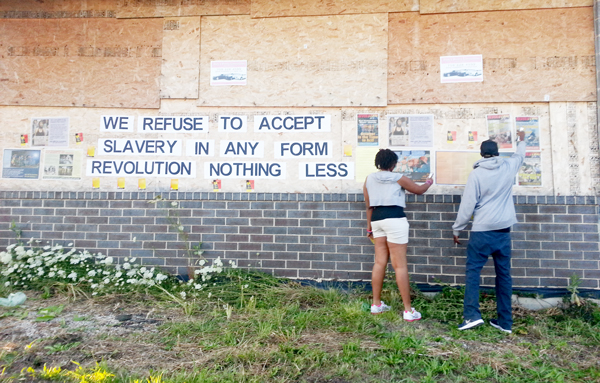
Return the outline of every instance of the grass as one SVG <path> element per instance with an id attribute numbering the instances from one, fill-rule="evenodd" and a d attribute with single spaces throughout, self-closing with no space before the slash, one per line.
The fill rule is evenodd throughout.
<path id="1" fill-rule="evenodd" d="M 26 349 L 22 343 L 12 349 L 5 347 L 0 352 L 0 379 L 9 382 L 31 379 L 38 381 L 169 382 L 435 382 L 600 382 L 600 309 L 586 300 L 580 307 L 567 299 L 563 307 L 534 312 L 515 307 L 514 334 L 507 335 L 487 325 L 464 332 L 457 331 L 457 324 L 461 321 L 463 290 L 447 287 L 433 299 L 414 290 L 414 304 L 423 314 L 423 320 L 412 323 L 404 322 L 399 315 L 401 303 L 392 281 L 386 282 L 382 297 L 395 310 L 376 316 L 368 314 L 369 293 L 360 289 L 345 291 L 309 287 L 257 273 L 235 270 L 216 280 L 196 297 L 187 310 L 164 294 L 96 298 L 93 305 L 112 307 L 116 305 L 143 304 L 148 312 L 163 313 L 166 318 L 154 331 L 134 331 L 118 336 L 77 334 L 83 338 L 43 339 Z M 484 320 L 496 316 L 493 295 L 483 295 L 481 306 Z M 57 317 L 46 323 L 57 322 L 69 312 L 69 303 L 63 311 L 53 310 Z M 5 314 L 1 321 L 20 319 L 16 314 Z M 98 349 L 100 343 L 111 351 L 101 355 Z M 40 307 L 53 307 L 40 297 Z M 81 366 L 68 363 L 67 357 L 79 361 Z M 73 315 L 73 321 L 81 320 L 82 314 Z M 88 311 L 84 316 L 94 318 Z"/>

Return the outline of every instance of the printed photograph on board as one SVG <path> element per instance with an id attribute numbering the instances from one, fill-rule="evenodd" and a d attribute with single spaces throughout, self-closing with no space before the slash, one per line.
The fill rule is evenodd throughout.
<path id="1" fill-rule="evenodd" d="M 80 150 L 46 150 L 44 157 L 42 179 L 81 179 L 83 151 Z"/>
<path id="2" fill-rule="evenodd" d="M 247 85 L 247 60 L 226 60 L 224 61 L 211 61 L 210 86 L 228 85 Z"/>
<path id="3" fill-rule="evenodd" d="M 398 162 L 394 171 L 395 172 L 401 173 L 416 182 L 425 182 L 431 170 L 431 152 L 428 150 L 407 150 L 403 151 L 395 151 L 398 157 Z"/>
<path id="4" fill-rule="evenodd" d="M 57 147 L 62 146 L 67 147 L 69 142 L 68 140 L 69 128 L 69 117 L 59 117 L 57 118 L 32 118 L 32 146 L 40 146 Z"/>
<path id="5" fill-rule="evenodd" d="M 487 115 L 486 118 L 489 139 L 495 141 L 498 145 L 498 149 L 513 149 L 512 134 L 512 126 L 511 121 L 510 114 L 502 114 L 498 115 Z"/>
<path id="6" fill-rule="evenodd" d="M 525 158 L 523 163 L 519 171 L 518 176 L 518 182 L 519 186 L 542 186 L 542 180 L 541 157 L 541 152 L 526 152 Z"/>
<path id="7" fill-rule="evenodd" d="M 433 147 L 433 115 L 424 114 L 422 115 L 387 115 L 388 124 L 389 146 L 392 147 L 396 146 L 425 147 Z"/>
<path id="8" fill-rule="evenodd" d="M 378 124 L 379 120 L 379 114 L 357 114 L 357 146 L 379 146 L 379 128 Z"/>
<path id="9" fill-rule="evenodd" d="M 41 150 L 17 149 L 4 149 L 2 178 L 39 179 L 40 157 Z"/>
<path id="10" fill-rule="evenodd" d="M 529 150 L 540 150 L 540 138 L 539 117 L 516 117 L 516 130 L 519 131 L 523 129 L 525 133 L 525 137 L 526 147 Z"/>
<path id="11" fill-rule="evenodd" d="M 440 71 L 441 83 L 479 82 L 483 82 L 483 62 L 482 55 L 465 55 L 461 56 L 440 56 Z"/>

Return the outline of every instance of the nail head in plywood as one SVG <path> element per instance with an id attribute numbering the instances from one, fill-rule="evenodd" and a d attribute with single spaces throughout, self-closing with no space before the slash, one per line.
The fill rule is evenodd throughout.
<path id="1" fill-rule="evenodd" d="M 200 17 L 181 17 L 177 18 L 165 18 L 163 24 L 162 60 L 161 75 L 161 90 L 160 94 L 161 98 L 198 98 L 198 91 L 200 48 Z"/>
<path id="2" fill-rule="evenodd" d="M 117 12 L 117 18 L 124 18 L 155 17 L 199 16 L 208 15 L 250 15 L 251 0 L 187 0 L 183 1 L 173 0 L 163 0 L 159 1 L 153 0 L 119 0 Z"/>
<path id="3" fill-rule="evenodd" d="M 534 102 L 545 101 L 546 94 L 550 101 L 596 101 L 595 76 L 593 12 L 591 7 L 575 8 L 432 15 L 420 15 L 416 13 L 390 13 L 388 104 L 417 103 L 496 102 Z M 483 54 L 483 82 L 469 83 L 440 84 L 440 56 L 468 55 Z"/>
<path id="4" fill-rule="evenodd" d="M 0 105 L 75 106 L 155 108 L 159 106 L 159 88 L 158 79 L 160 74 L 162 34 L 162 20 L 156 19 L 119 20 L 115 19 L 60 19 L 30 20 L 0 20 L 0 54 L 3 58 L 0 62 Z"/>
<path id="5" fill-rule="evenodd" d="M 592 6 L 594 0 L 553 0 L 551 1 L 545 0 L 450 0 L 420 0 L 420 14 L 441 13 L 464 12 L 484 11 L 505 10 L 532 9 L 555 8 L 577 7 Z"/>
<path id="6" fill-rule="evenodd" d="M 370 14 L 366 15 L 252 19 L 244 16 L 218 17 L 202 17 L 200 92 L 199 106 L 385 106 L 387 90 L 387 14 Z M 221 60 L 247 60 L 247 86 L 210 86 L 210 62 Z"/>
<path id="7" fill-rule="evenodd" d="M 281 1 L 263 0 L 253 0 L 252 5 L 251 14 L 253 18 L 266 17 L 299 16 L 309 16 L 328 15 L 351 14 L 376 13 L 419 11 L 419 0 L 413 0 L 380 1 L 374 0 L 335 0 L 331 1 L 319 0 L 285 0 Z"/>

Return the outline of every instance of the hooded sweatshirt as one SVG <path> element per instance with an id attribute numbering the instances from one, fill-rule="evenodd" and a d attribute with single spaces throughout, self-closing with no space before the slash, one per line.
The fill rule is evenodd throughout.
<path id="1" fill-rule="evenodd" d="M 380 172 L 371 173 L 367 178 L 366 183 L 369 199 L 370 206 L 398 206 L 405 207 L 405 192 L 398 183 L 403 174 L 386 171 L 378 171 Z"/>
<path id="2" fill-rule="evenodd" d="M 512 187 L 517 173 L 524 159 L 526 146 L 525 142 L 519 142 L 515 153 L 509 158 L 492 157 L 479 159 L 474 165 L 474 169 L 469 176 L 463 195 L 455 223 L 452 227 L 454 235 L 458 236 L 460 231 L 466 227 L 472 214 L 474 217 L 471 231 L 490 231 L 508 228 L 517 222 L 512 195 Z"/>

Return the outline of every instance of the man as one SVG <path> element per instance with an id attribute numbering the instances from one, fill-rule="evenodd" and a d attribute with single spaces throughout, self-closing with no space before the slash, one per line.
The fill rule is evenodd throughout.
<path id="1" fill-rule="evenodd" d="M 453 226 L 454 243 L 460 245 L 459 234 L 467 225 L 472 215 L 474 216 L 467 252 L 465 292 L 463 315 L 464 321 L 457 329 L 464 330 L 483 325 L 479 304 L 480 272 L 491 254 L 493 258 L 496 275 L 496 290 L 498 319 L 489 320 L 492 326 L 506 333 L 512 333 L 512 309 L 511 305 L 512 281 L 510 273 L 511 247 L 510 227 L 517 222 L 513 201 L 512 190 L 516 175 L 524 159 L 526 146 L 524 139 L 525 133 L 521 130 L 517 135 L 517 151 L 509 158 L 498 158 L 498 144 L 490 139 L 481 144 L 480 153 L 483 158 L 474 163 L 474 169 L 469 176 L 462 198 L 456 220 Z"/>

